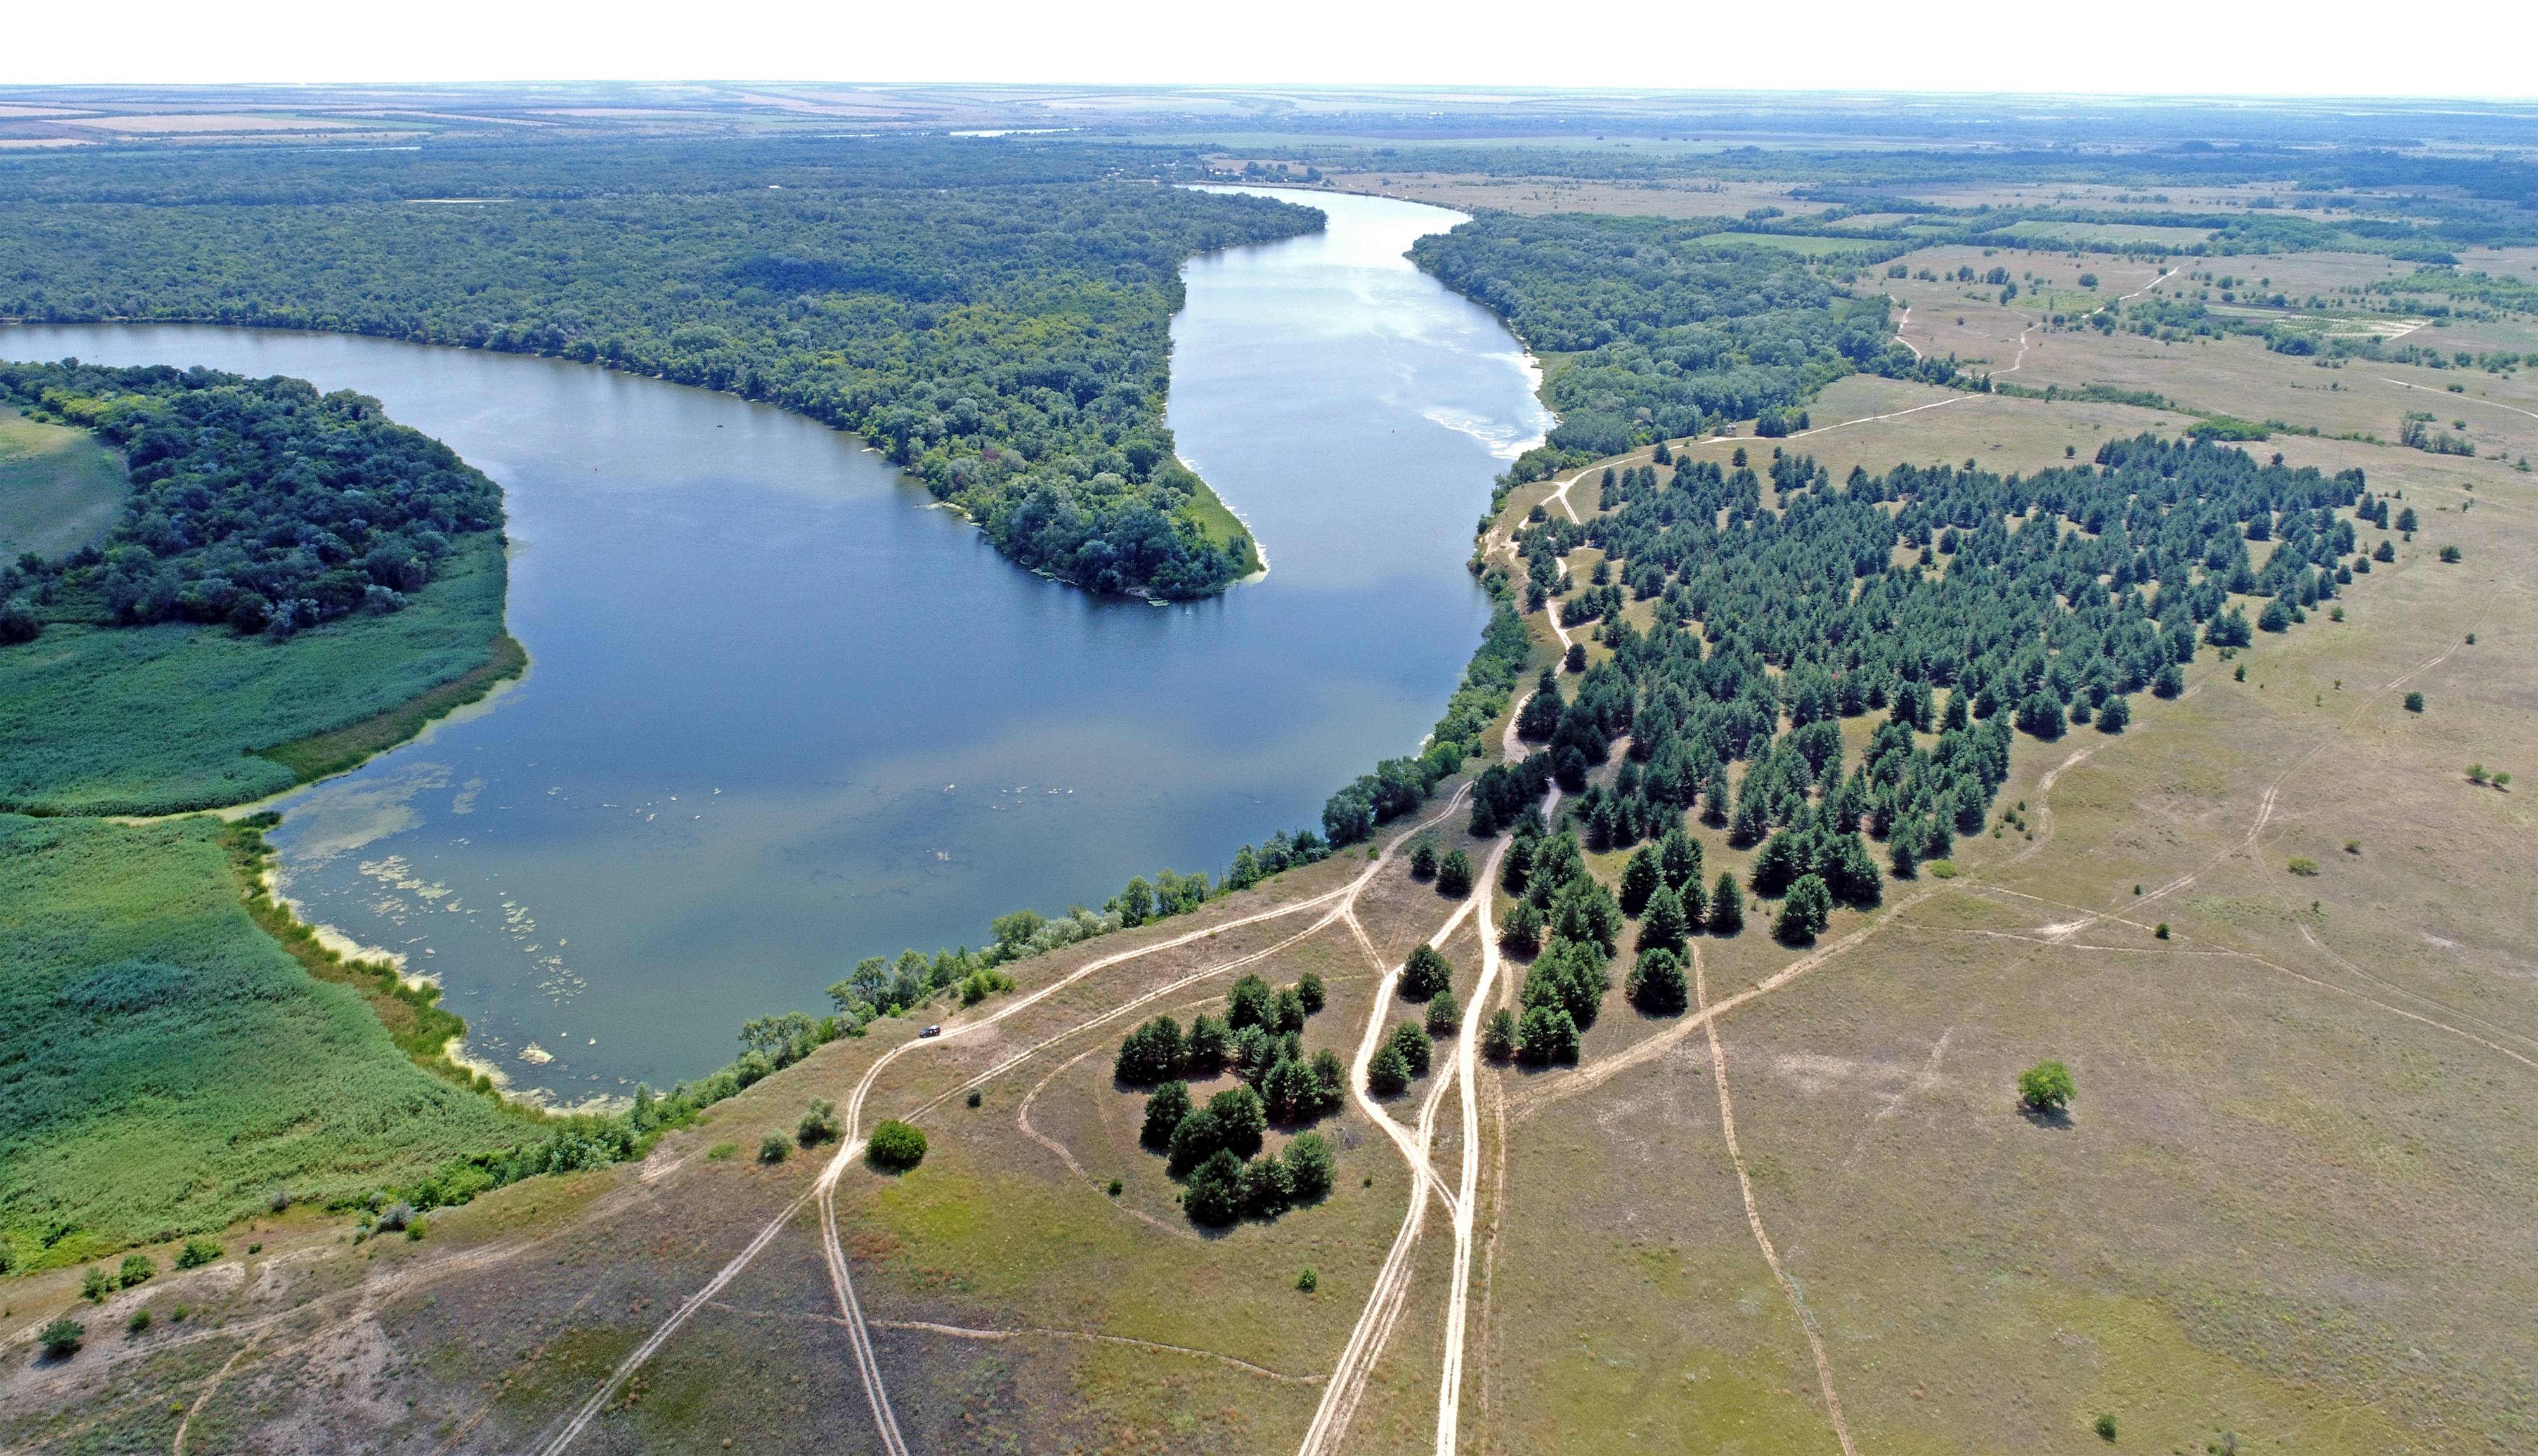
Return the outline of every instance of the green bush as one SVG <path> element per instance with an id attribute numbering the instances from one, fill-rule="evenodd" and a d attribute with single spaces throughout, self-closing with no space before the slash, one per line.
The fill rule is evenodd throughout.
<path id="1" fill-rule="evenodd" d="M 883 1121 L 875 1128 L 868 1146 L 868 1157 L 875 1165 L 893 1171 L 903 1172 L 917 1166 L 926 1155 L 928 1146 L 925 1136 L 920 1130 L 904 1122 L 893 1119 Z"/>
<path id="2" fill-rule="evenodd" d="M 44 1326 L 37 1337 L 46 1356 L 53 1358 L 64 1358 L 79 1350 L 86 1333 L 86 1327 L 65 1316 L 54 1318 Z"/>
<path id="3" fill-rule="evenodd" d="M 797 1123 L 796 1138 L 806 1148 L 836 1139 L 841 1135 L 834 1101 L 825 1099 L 813 1099 Z"/>
<path id="4" fill-rule="evenodd" d="M 781 1132 L 769 1131 L 763 1136 L 759 1151 L 759 1161 L 765 1164 L 776 1164 L 785 1161 L 791 1153 L 791 1144 Z"/>
<path id="5" fill-rule="evenodd" d="M 2062 1112 L 2075 1095 L 2072 1078 L 2066 1067 L 2058 1061 L 2045 1061 L 2020 1074 L 2018 1085 L 2021 1102 L 2037 1113 L 2054 1114 Z"/>
<path id="6" fill-rule="evenodd" d="M 155 1262 L 147 1256 L 135 1253 L 127 1256 L 122 1260 L 117 1277 L 117 1283 L 122 1288 L 128 1289 L 136 1287 L 155 1277 L 159 1271 Z M 181 1259 L 178 1267 L 189 1267 L 182 1264 Z"/>
<path id="7" fill-rule="evenodd" d="M 174 1261 L 178 1269 L 190 1269 L 214 1263 L 224 1255 L 225 1249 L 220 1243 L 206 1236 L 188 1239 Z"/>
<path id="8" fill-rule="evenodd" d="M 91 1266 L 83 1270 L 82 1287 L 82 1296 L 93 1302 L 100 1303 L 118 1288 L 115 1280 L 102 1267 Z"/>

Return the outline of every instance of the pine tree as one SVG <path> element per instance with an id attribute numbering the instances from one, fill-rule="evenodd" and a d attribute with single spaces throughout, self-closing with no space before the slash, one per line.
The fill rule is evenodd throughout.
<path id="1" fill-rule="evenodd" d="M 1503 1007 L 1493 1012 L 1484 1028 L 1481 1045 L 1483 1054 L 1496 1061 L 1503 1062 L 1514 1055 L 1517 1043 L 1517 1023 L 1512 1012 Z"/>
<path id="2" fill-rule="evenodd" d="M 1369 1092 L 1378 1097 L 1395 1095 L 1406 1090 L 1411 1078 L 1409 1067 L 1399 1050 L 1387 1040 L 1374 1054 L 1369 1064 L 1368 1083 Z"/>
<path id="3" fill-rule="evenodd" d="M 1192 1108 L 1186 1082 L 1173 1081 L 1163 1084 L 1147 1099 L 1141 1141 L 1147 1147 L 1160 1150 L 1169 1147 L 1174 1131 Z"/>
<path id="4" fill-rule="evenodd" d="M 1665 881 L 1661 866 L 1661 850 L 1651 846 L 1641 846 L 1629 860 L 1621 880 L 1619 901 L 1623 914 L 1636 919 L 1643 913 L 1651 894 L 1663 886 Z"/>
<path id="5" fill-rule="evenodd" d="M 1527 900 L 1518 900 L 1509 910 L 1501 935 L 1502 946 L 1513 954 L 1530 956 L 1539 952 L 1543 927 L 1543 915 Z"/>
<path id="6" fill-rule="evenodd" d="M 1432 1066 L 1432 1042 L 1422 1026 L 1416 1023 L 1404 1022 L 1396 1025 L 1388 1040 L 1390 1047 L 1398 1052 L 1412 1078 L 1428 1076 Z"/>
<path id="7" fill-rule="evenodd" d="M 1703 845 L 1678 824 L 1670 829 L 1659 844 L 1661 873 L 1667 887 L 1680 893 L 1689 885 L 1698 893 L 1703 871 Z"/>
<path id="8" fill-rule="evenodd" d="M 1440 893 L 1454 898 L 1462 898 L 1468 895 L 1474 884 L 1474 869 L 1465 851 L 1458 847 L 1447 852 L 1439 862 L 1436 875 L 1436 887 Z"/>
<path id="9" fill-rule="evenodd" d="M 1451 986 L 1452 967 L 1445 958 L 1432 947 L 1423 944 L 1415 948 L 1405 961 L 1399 992 L 1403 999 L 1415 1003 L 1425 1002 Z"/>
<path id="10" fill-rule="evenodd" d="M 1832 902 L 1830 891 L 1822 879 L 1813 874 L 1798 878 L 1782 904 L 1774 930 L 1775 937 L 1785 944 L 1800 945 L 1812 943 L 1825 929 Z"/>
<path id="11" fill-rule="evenodd" d="M 1731 937 L 1741 933 L 1744 925 L 1743 899 L 1732 873 L 1721 871 L 1710 897 L 1706 925 L 1710 935 Z"/>
<path id="12" fill-rule="evenodd" d="M 1539 1065 L 1559 1061 L 1574 1061 L 1578 1051 L 1578 1032 L 1573 1021 L 1566 1010 L 1558 1006 L 1542 1005 L 1527 1011 L 1519 1029 L 1519 1052 L 1524 1060 Z"/>
<path id="13" fill-rule="evenodd" d="M 1689 1006 L 1689 988 L 1680 958 L 1664 948 L 1642 951 L 1635 965 L 1625 989 L 1628 996 L 1642 1012 L 1657 1016 L 1681 1015 Z"/>
<path id="14" fill-rule="evenodd" d="M 1439 993 L 1428 1006 L 1425 1021 L 1427 1031 L 1433 1036 L 1455 1035 L 1460 1028 L 1461 1009 L 1451 990 L 1447 989 Z"/>
<path id="15" fill-rule="evenodd" d="M 1679 898 L 1674 892 L 1661 886 L 1649 899 L 1637 939 L 1637 949 L 1643 953 L 1653 948 L 1679 954 L 1691 931 L 1691 922 Z"/>

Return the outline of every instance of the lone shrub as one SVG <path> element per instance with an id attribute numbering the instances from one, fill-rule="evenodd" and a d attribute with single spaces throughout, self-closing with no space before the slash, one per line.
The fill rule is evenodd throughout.
<path id="1" fill-rule="evenodd" d="M 2425 698 L 2421 692 L 2409 692 L 2404 695 L 2403 706 L 2406 711 L 2421 714 L 2425 709 Z"/>
<path id="2" fill-rule="evenodd" d="M 2020 1074 L 2018 1085 L 2021 1101 L 2034 1111 L 2049 1114 L 2063 1112 L 2075 1094 L 2072 1079 L 2066 1067 L 2057 1061 L 2045 1061 Z"/>
<path id="3" fill-rule="evenodd" d="M 135 1253 L 124 1257 L 119 1270 L 118 1283 L 123 1288 L 133 1288 L 155 1277 L 159 1271 L 154 1261 L 145 1255 Z"/>
<path id="4" fill-rule="evenodd" d="M 2154 930 L 2155 938 L 2163 941 L 2171 939 L 2171 926 L 2166 922 L 2159 922 Z"/>
<path id="5" fill-rule="evenodd" d="M 868 1149 L 868 1157 L 876 1165 L 894 1171 L 902 1172 L 916 1167 L 927 1154 L 927 1140 L 921 1131 L 902 1121 L 890 1119 L 880 1123 L 873 1133 Z"/>
<path id="6" fill-rule="evenodd" d="M 137 1337 L 146 1332 L 152 1324 L 152 1313 L 146 1308 L 136 1309 L 127 1321 L 125 1326 L 128 1336 Z"/>
<path id="7" fill-rule="evenodd" d="M 225 1251 L 222 1245 L 208 1237 L 198 1237 L 187 1241 L 175 1259 L 175 1266 L 180 1269 L 190 1269 L 211 1264 L 221 1258 Z"/>
<path id="8" fill-rule="evenodd" d="M 1494 1061 L 1504 1062 L 1514 1055 L 1516 1048 L 1517 1023 L 1511 1011 L 1503 1007 L 1494 1012 L 1484 1027 L 1481 1044 L 1482 1053 Z"/>
<path id="9" fill-rule="evenodd" d="M 762 1163 L 774 1164 L 784 1162 L 791 1153 L 791 1144 L 782 1133 L 771 1131 L 764 1135 L 759 1152 L 759 1159 Z"/>
<path id="10" fill-rule="evenodd" d="M 113 1279 L 101 1266 L 91 1266 L 83 1271 L 82 1288 L 82 1296 L 93 1302 L 100 1303 L 118 1288 Z"/>
<path id="11" fill-rule="evenodd" d="M 79 1349 L 86 1334 L 85 1326 L 65 1316 L 55 1318 L 43 1327 L 38 1336 L 46 1357 L 56 1358 L 66 1357 Z"/>
<path id="12" fill-rule="evenodd" d="M 1296 1284 L 1297 1291 L 1311 1293 L 1318 1289 L 1318 1275 L 1314 1268 L 1307 1266 L 1300 1274 Z"/>
<path id="13" fill-rule="evenodd" d="M 733 1157 L 738 1150 L 738 1144 L 731 1142 L 721 1142 L 708 1149 L 705 1156 L 708 1160 L 726 1160 Z"/>
<path id="14" fill-rule="evenodd" d="M 2117 1424 L 2115 1417 L 2109 1413 L 2102 1413 L 2097 1417 L 2094 1426 L 2096 1433 L 2105 1441 L 2112 1442 L 2117 1438 Z"/>
<path id="15" fill-rule="evenodd" d="M 1436 874 L 1438 866 L 1438 854 L 1433 841 L 1423 835 L 1413 845 L 1410 857 L 1410 868 L 1414 877 L 1421 880 L 1430 879 Z"/>
<path id="16" fill-rule="evenodd" d="M 2293 856 L 2288 863 L 2289 874 L 2304 877 L 2315 877 L 2318 873 L 2318 865 L 2313 859 L 2303 856 Z"/>

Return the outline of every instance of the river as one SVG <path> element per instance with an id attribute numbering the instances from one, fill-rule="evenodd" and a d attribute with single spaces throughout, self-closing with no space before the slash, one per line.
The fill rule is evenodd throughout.
<path id="1" fill-rule="evenodd" d="M 513 541 L 507 620 L 534 664 L 523 683 L 354 772 L 295 794 L 273 838 L 301 912 L 439 979 L 478 1058 L 559 1104 L 693 1078 L 732 1059 L 740 1022 L 774 1010 L 826 1011 L 823 989 L 864 956 L 986 943 L 991 914 L 1100 903 L 1135 873 L 1221 871 L 1240 843 L 1316 823 L 1325 796 L 1379 759 L 1412 752 L 1442 709 L 1488 613 L 1463 564 L 1493 476 L 1545 427 L 1519 347 L 1496 319 L 1410 267 L 1402 250 L 1458 215 L 1384 199 L 1312 197 L 1332 218 L 1326 233 L 1194 259 L 1175 324 L 1170 418 L 1182 452 L 1255 531 L 1273 569 L 1218 599 L 1167 607 L 1090 597 L 1019 570 L 851 436 L 763 404 L 565 362 L 335 335 L 195 326 L 0 327 L 0 356 L 284 373 L 379 397 L 393 418 L 442 439 L 504 486 Z"/>

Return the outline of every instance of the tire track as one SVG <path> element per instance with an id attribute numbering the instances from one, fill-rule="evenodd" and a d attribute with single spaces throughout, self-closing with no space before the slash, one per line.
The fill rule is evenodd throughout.
<path id="1" fill-rule="evenodd" d="M 1714 1016 L 1708 1014 L 1703 961 L 1697 944 L 1693 947 L 1696 990 L 1707 1038 L 1724 1138 L 1736 1172 L 1749 1226 L 1771 1273 L 1801 1322 L 1818 1373 L 1830 1420 L 1845 1456 L 1857 1455 L 1837 1394 L 1817 1321 L 1784 1268 L 1761 1219 L 1735 1128 L 1723 1050 Z"/>

